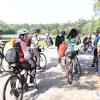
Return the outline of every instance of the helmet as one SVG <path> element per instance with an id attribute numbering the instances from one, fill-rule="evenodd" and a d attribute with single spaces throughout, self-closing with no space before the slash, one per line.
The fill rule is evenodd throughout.
<path id="1" fill-rule="evenodd" d="M 40 29 L 35 29 L 34 28 L 33 33 L 40 33 Z"/>
<path id="2" fill-rule="evenodd" d="M 24 29 L 20 29 L 19 31 L 18 29 L 18 37 L 19 35 L 23 35 L 29 32 L 27 31 L 29 30 Z"/>
<path id="3" fill-rule="evenodd" d="M 18 32 L 18 39 L 19 37 L 22 41 L 24 39 L 24 35 L 27 34 L 28 34 L 28 30 L 24 29 L 19 29 L 21 30 L 18 30 L 17 34 Z"/>
<path id="4" fill-rule="evenodd" d="M 46 33 L 46 36 L 50 35 L 48 34 L 50 33 Z"/>

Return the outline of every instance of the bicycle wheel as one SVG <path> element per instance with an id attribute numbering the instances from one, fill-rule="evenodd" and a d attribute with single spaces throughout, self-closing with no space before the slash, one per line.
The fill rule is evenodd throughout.
<path id="1" fill-rule="evenodd" d="M 68 70 L 68 83 L 71 84 L 72 84 L 73 78 L 73 64 L 71 63 Z"/>
<path id="2" fill-rule="evenodd" d="M 1 66 L 1 70 L 2 68 L 3 72 L 9 72 L 11 70 L 8 63 L 5 59 L 6 58 L 3 58 L 1 64 L 2 62 Z"/>
<path id="3" fill-rule="evenodd" d="M 89 45 L 88 48 L 88 53 L 91 53 L 93 49 L 92 45 Z"/>
<path id="4" fill-rule="evenodd" d="M 45 69 L 47 64 L 46 56 L 42 53 L 40 53 L 40 67 L 41 69 Z"/>
<path id="5" fill-rule="evenodd" d="M 23 87 L 20 79 L 17 75 L 13 75 L 11 76 L 10 76 L 6 82 L 6 83 L 3 90 L 3 100 L 22 100 L 23 96 Z"/>

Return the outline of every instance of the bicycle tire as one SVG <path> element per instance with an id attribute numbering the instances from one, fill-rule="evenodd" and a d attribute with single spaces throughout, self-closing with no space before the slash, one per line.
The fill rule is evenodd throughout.
<path id="1" fill-rule="evenodd" d="M 46 56 L 42 53 L 40 53 L 40 67 L 41 69 L 45 69 L 47 65 L 47 61 Z M 43 61 L 44 59 L 44 63 L 43 65 Z"/>
<path id="2" fill-rule="evenodd" d="M 8 69 L 7 69 L 3 66 L 0 67 L 3 69 L 3 72 L 13 72 L 13 69 L 10 69 L 8 65 Z"/>
<path id="3" fill-rule="evenodd" d="M 20 78 L 16 75 L 13 75 L 9 77 L 5 84 L 3 91 L 3 100 L 13 100 L 13 99 L 9 98 L 11 99 L 9 99 L 7 95 L 7 99 L 6 97 L 6 90 L 9 82 L 10 82 L 11 88 L 10 95 L 14 94 L 12 95 L 16 96 L 16 100 L 22 100 L 23 96 L 23 86 Z M 15 86 L 16 85 L 19 80 L 20 83 L 20 89 L 19 87 L 17 88 L 21 90 L 22 91 L 17 90 Z M 18 80 L 18 81 L 16 81 L 16 84 L 14 82 L 13 84 L 11 83 L 14 78 L 15 81 L 15 79 Z M 21 96 L 19 96 L 19 91 L 20 93 Z M 19 85 L 18 84 L 18 86 L 19 86 Z M 8 95 L 8 92 L 7 94 Z M 18 97 L 17 98 L 17 96 L 18 96 Z"/>
<path id="4" fill-rule="evenodd" d="M 1 66 L 1 67 L 4 73 L 5 72 L 13 72 L 13 68 L 14 66 L 7 65 L 9 66 L 4 67 L 6 66 Z"/>
<path id="5" fill-rule="evenodd" d="M 88 47 L 88 53 L 91 53 L 93 49 L 92 45 L 89 45 Z M 90 47 L 92 49 L 89 50 Z"/>
<path id="6" fill-rule="evenodd" d="M 34 87 L 35 86 L 37 85 L 36 78 L 36 67 L 34 70 L 34 74 L 33 72 L 34 76 L 32 76 L 33 80 Z M 28 73 L 28 74 L 31 78 L 31 74 Z"/>
<path id="7" fill-rule="evenodd" d="M 69 67 L 71 69 L 68 69 L 68 83 L 71 84 L 72 84 L 73 78 L 73 67 L 72 69 L 73 64 L 71 63 Z"/>

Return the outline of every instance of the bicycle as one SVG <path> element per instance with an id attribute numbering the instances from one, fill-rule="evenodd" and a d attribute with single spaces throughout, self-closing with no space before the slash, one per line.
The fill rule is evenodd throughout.
<path id="1" fill-rule="evenodd" d="M 93 49 L 92 44 L 83 44 L 81 47 L 80 51 L 83 55 L 87 50 L 89 54 L 90 53 L 91 53 Z"/>
<path id="2" fill-rule="evenodd" d="M 39 66 L 40 71 L 41 69 L 44 70 L 46 68 L 47 64 L 47 60 L 45 54 L 42 52 L 44 52 L 44 48 L 42 48 L 38 47 L 39 55 L 40 63 L 41 64 L 36 66 L 38 66 L 37 69 Z"/>
<path id="3" fill-rule="evenodd" d="M 65 61 L 65 66 L 67 69 L 66 75 L 68 80 L 68 83 L 71 84 L 72 84 L 73 80 L 74 80 L 79 77 L 81 76 L 81 67 L 77 56 L 77 52 L 75 50 L 72 55 L 74 57 L 72 58 L 71 56 L 70 62 L 68 66 L 66 66 L 66 62 Z M 69 55 L 68 53 L 67 55 Z"/>
<path id="4" fill-rule="evenodd" d="M 9 72 L 12 74 L 7 80 L 4 87 L 3 94 L 3 100 L 15 100 L 13 99 L 18 100 L 22 100 L 23 99 L 23 95 L 24 91 L 28 91 L 28 87 L 29 88 L 27 81 L 28 83 L 28 76 L 30 76 L 31 78 L 30 70 L 26 70 L 21 68 L 20 64 L 16 65 L 12 64 L 10 65 L 12 68 L 14 70 Z M 36 85 L 36 77 L 35 79 L 36 72 L 36 68 L 34 68 L 34 78 L 33 76 L 34 79 L 33 84 L 34 82 L 34 87 L 37 88 Z M 24 70 L 24 74 L 22 74 L 23 72 Z M 9 93 L 9 97 L 8 95 Z"/>
<path id="5" fill-rule="evenodd" d="M 37 68 L 36 63 L 36 58 L 33 54 L 32 57 L 32 59 L 35 65 L 35 66 L 34 68 L 28 67 L 26 67 L 26 68 L 22 66 L 20 62 L 13 64 L 9 64 L 11 65 L 7 68 L 12 68 L 8 70 L 10 71 L 9 72 L 11 75 L 7 80 L 4 87 L 3 94 L 3 100 L 10 100 L 12 99 L 10 98 L 8 98 L 8 92 L 9 90 L 9 95 L 13 98 L 12 100 L 16 99 L 17 100 L 22 100 L 24 91 L 28 91 L 29 86 L 28 85 L 28 81 L 29 81 L 28 77 L 30 77 L 30 81 L 32 81 L 34 85 L 35 88 L 37 88 L 36 85 L 36 77 L 35 79 L 36 73 L 36 66 Z M 31 71 L 33 72 L 34 70 L 34 75 L 31 75 Z"/>

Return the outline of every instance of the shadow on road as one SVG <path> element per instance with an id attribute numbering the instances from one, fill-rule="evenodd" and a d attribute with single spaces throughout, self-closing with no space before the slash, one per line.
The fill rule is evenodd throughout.
<path id="1" fill-rule="evenodd" d="M 49 60 L 49 64 L 48 62 L 46 70 L 50 69 L 52 67 L 56 67 L 57 65 L 57 59 L 55 58 L 50 58 Z"/>
<path id="2" fill-rule="evenodd" d="M 49 72 L 45 73 L 37 77 L 38 78 L 42 80 L 38 83 L 39 88 L 39 92 L 42 93 L 43 93 L 51 88 L 70 88 L 70 87 L 67 82 L 67 80 L 61 73 L 53 72 Z"/>
<path id="3" fill-rule="evenodd" d="M 37 78 L 41 79 L 41 80 L 38 85 L 39 85 L 39 89 L 40 93 L 43 93 L 53 87 L 56 88 L 56 87 L 59 88 L 69 88 L 67 89 L 72 88 L 83 89 L 90 90 L 94 90 L 96 89 L 95 85 L 98 83 L 94 80 L 91 80 L 93 75 L 95 75 L 96 68 L 95 67 L 93 68 L 90 67 L 92 63 L 92 59 L 84 57 L 80 59 L 79 59 L 82 70 L 82 75 L 79 80 L 78 80 L 74 82 L 73 83 L 72 85 L 68 85 L 67 80 L 61 73 L 53 72 L 47 72 L 42 74 L 37 77 Z M 53 58 L 51 58 L 51 61 L 48 65 L 48 69 L 52 67 L 53 67 L 57 66 L 55 62 L 57 60 Z"/>

